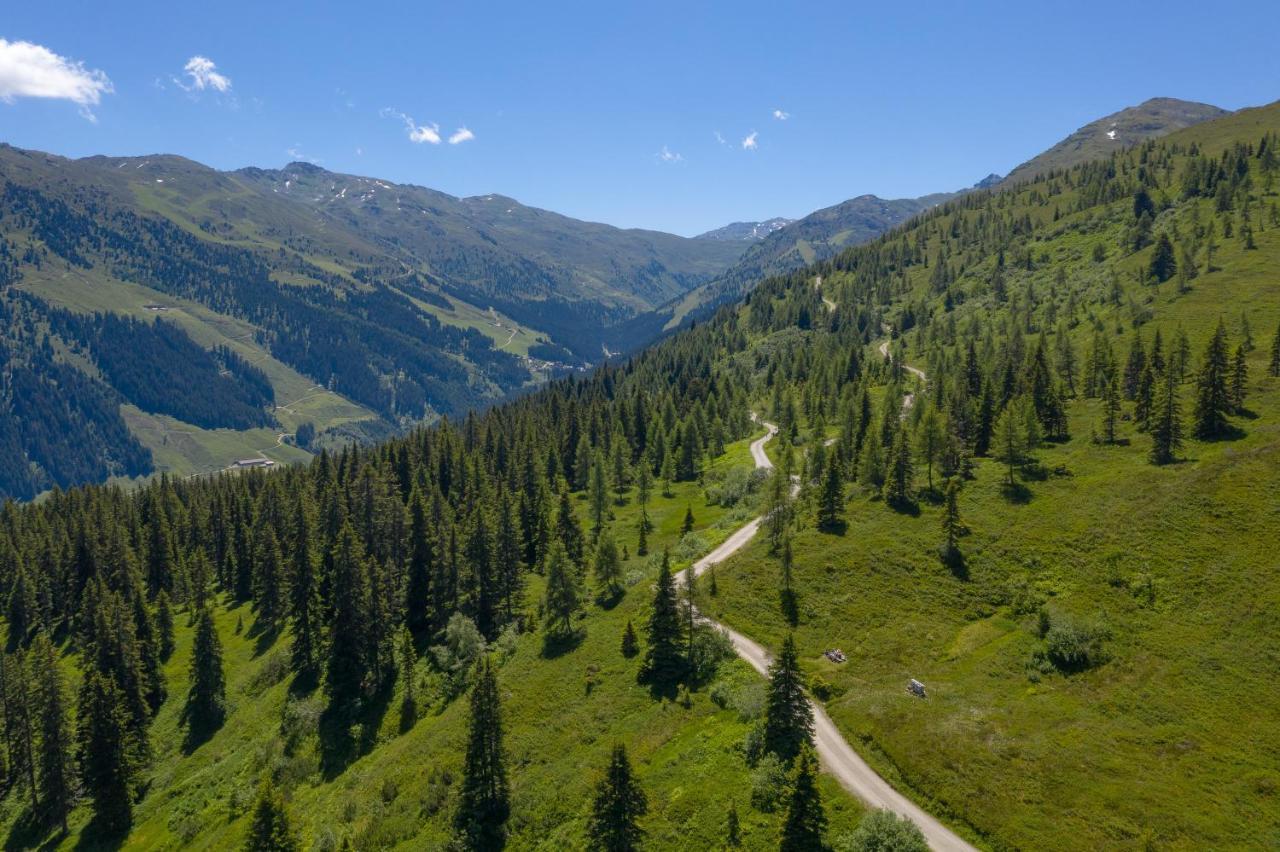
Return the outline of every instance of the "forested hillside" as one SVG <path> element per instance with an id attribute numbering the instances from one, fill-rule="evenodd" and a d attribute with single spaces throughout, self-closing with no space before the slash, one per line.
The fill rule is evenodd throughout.
<path id="1" fill-rule="evenodd" d="M 743 302 L 635 357 L 487 411 L 287 470 L 153 483 L 138 492 L 88 486 L 0 512 L 0 572 L 9 646 L 2 672 L 9 845 L 227 848 L 278 830 L 310 848 L 498 848 L 585 848 L 640 831 L 650 848 L 813 848 L 818 835 L 853 849 L 871 848 L 860 807 L 826 780 L 816 782 L 802 704 L 807 689 L 876 770 L 975 843 L 994 848 L 1223 848 L 1267 845 L 1279 837 L 1273 672 L 1280 641 L 1271 613 L 1280 592 L 1272 554 L 1280 473 L 1280 105 L 1235 114 L 1013 188 L 966 193 L 867 245 L 762 284 Z M 690 604 L 779 651 L 768 690 L 734 661 L 723 635 L 696 621 Z M 762 534 L 693 589 L 677 590 L 671 576 L 758 513 Z M 758 432 L 752 412 L 779 425 L 773 477 L 751 472 L 743 440 Z M 84 321 L 86 359 L 103 330 Z M 905 690 L 909 677 L 926 684 L 925 700 Z"/>
<path id="2" fill-rule="evenodd" d="M 161 471 L 182 475 L 222 469 L 239 458 L 268 456 L 278 461 L 306 460 L 315 447 L 382 436 L 501 400 L 554 374 L 601 359 L 611 325 L 681 294 L 723 270 L 742 250 L 731 244 L 580 222 L 496 196 L 462 200 L 427 189 L 332 173 L 298 162 L 281 171 L 220 172 L 177 157 L 66 159 L 0 145 L 0 283 L 5 301 L 19 300 L 25 331 L 9 330 L 5 360 L 33 391 L 3 397 L 19 439 L 5 441 L 0 494 L 29 498 L 49 488 Z M 90 435 L 77 444 L 53 433 L 71 422 Z M 69 397 L 58 392 L 59 381 L 93 388 Z M 299 432 L 320 435 L 319 443 L 295 439 Z M 59 409 L 37 400 L 62 396 Z M 102 402 L 119 397 L 130 409 Z"/>

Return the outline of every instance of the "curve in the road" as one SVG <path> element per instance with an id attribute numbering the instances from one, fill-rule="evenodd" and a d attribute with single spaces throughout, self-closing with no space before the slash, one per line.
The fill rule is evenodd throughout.
<path id="1" fill-rule="evenodd" d="M 811 700 L 814 714 L 815 746 L 822 765 L 847 790 L 873 808 L 889 810 L 911 820 L 920 828 L 931 848 L 945 852 L 973 852 L 974 848 L 931 815 L 896 790 L 880 776 L 857 754 L 843 737 L 822 706 Z M 692 565 L 690 569 L 696 577 L 728 558 L 745 546 L 757 533 L 764 519 L 757 517 L 736 531 L 712 552 Z M 744 635 L 700 614 L 702 618 L 724 630 L 730 638 L 736 653 L 762 675 L 767 675 L 772 656 L 765 648 Z M 777 432 L 776 425 L 765 422 L 766 434 L 750 444 L 750 453 L 757 468 L 772 469 L 773 465 L 763 447 Z M 676 579 L 683 580 L 683 571 Z"/>

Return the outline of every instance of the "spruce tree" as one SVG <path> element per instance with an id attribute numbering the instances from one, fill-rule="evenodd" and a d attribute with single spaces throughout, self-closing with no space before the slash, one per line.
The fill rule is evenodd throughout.
<path id="1" fill-rule="evenodd" d="M 1272 377 L 1280 377 L 1280 327 L 1278 327 L 1271 345 L 1268 370 L 1268 374 Z"/>
<path id="2" fill-rule="evenodd" d="M 574 512 L 568 489 L 561 491 L 555 526 L 555 536 L 577 571 L 581 571 L 585 566 L 585 538 Z"/>
<path id="3" fill-rule="evenodd" d="M 226 716 L 225 682 L 221 644 L 211 612 L 206 607 L 197 616 L 190 667 L 190 685 L 184 715 L 188 728 L 188 742 L 191 747 L 201 744 L 222 726 Z"/>
<path id="4" fill-rule="evenodd" d="M 896 429 L 888 463 L 888 471 L 884 487 L 885 500 L 896 506 L 908 506 L 914 499 L 914 467 L 907 428 L 905 424 Z"/>
<path id="5" fill-rule="evenodd" d="M 806 694 L 793 636 L 789 633 L 777 657 L 770 666 L 764 732 L 764 748 L 789 764 L 806 744 L 811 744 L 813 736 L 813 711 Z"/>
<path id="6" fill-rule="evenodd" d="M 621 652 L 624 657 L 629 658 L 634 657 L 639 651 L 638 640 L 632 622 L 628 620 L 625 627 L 621 643 Z"/>
<path id="7" fill-rule="evenodd" d="M 546 558 L 546 583 L 544 595 L 544 605 L 548 629 L 552 635 L 561 636 L 571 635 L 573 629 L 572 620 L 580 607 L 580 594 L 574 570 L 563 548 L 558 542 L 553 542 Z"/>
<path id="8" fill-rule="evenodd" d="M 155 599 L 155 619 L 160 661 L 167 661 L 173 653 L 175 640 L 174 633 L 175 629 L 172 602 L 167 591 L 162 588 Z"/>
<path id="9" fill-rule="evenodd" d="M 42 632 L 34 640 L 31 651 L 34 709 L 39 735 L 39 745 L 35 761 L 38 780 L 38 798 L 43 819 L 60 824 L 65 834 L 76 788 L 76 781 L 71 757 L 72 739 L 68 718 L 68 701 L 66 687 L 53 645 Z"/>
<path id="10" fill-rule="evenodd" d="M 401 627 L 399 634 L 399 643 L 398 661 L 402 692 L 400 711 L 400 728 L 402 732 L 406 731 L 416 723 L 418 715 L 416 688 L 416 666 L 418 658 L 412 632 L 406 626 Z"/>
<path id="11" fill-rule="evenodd" d="M 1174 462 L 1181 448 L 1183 431 L 1181 405 L 1179 399 L 1179 386 L 1172 370 L 1167 370 L 1161 381 L 1152 405 L 1152 411 L 1149 421 L 1149 430 L 1152 440 L 1149 458 L 1153 464 L 1162 465 Z"/>
<path id="12" fill-rule="evenodd" d="M 434 537 L 430 528 L 426 502 L 420 491 L 415 489 L 410 498 L 409 562 L 407 568 L 404 606 L 407 622 L 411 630 L 420 634 L 426 631 L 430 624 L 429 608 L 431 595 L 431 578 L 435 572 L 437 555 Z"/>
<path id="13" fill-rule="evenodd" d="M 292 624 L 293 640 L 291 648 L 291 666 L 303 683 L 314 683 L 319 674 L 321 615 L 316 578 L 316 558 L 312 524 L 304 494 L 299 494 L 294 504 L 293 531 L 289 593 L 289 616 Z"/>
<path id="14" fill-rule="evenodd" d="M 132 721 L 124 695 L 112 678 L 90 668 L 82 681 L 77 711 L 77 741 L 80 780 L 92 802 L 94 818 L 103 833 L 110 835 L 122 833 L 132 822 L 133 783 L 139 766 L 138 745 L 132 732 Z"/>
<path id="15" fill-rule="evenodd" d="M 684 646 L 683 629 L 679 611 L 679 602 L 674 579 L 670 571 L 669 553 L 664 550 L 656 585 L 652 609 L 647 628 L 647 648 L 640 674 L 641 678 L 660 690 L 666 691 L 674 689 L 686 671 L 686 661 L 683 654 Z"/>
<path id="16" fill-rule="evenodd" d="M 298 852 L 300 844 L 292 827 L 282 793 L 272 782 L 268 772 L 261 782 L 253 809 L 249 831 L 243 848 L 244 852 Z"/>
<path id="17" fill-rule="evenodd" d="M 609 509 L 609 490 L 606 465 L 603 454 L 599 451 L 594 454 L 588 481 L 588 503 L 592 525 L 592 535 L 593 541 L 598 539 L 608 519 Z"/>
<path id="18" fill-rule="evenodd" d="M 332 586 L 333 614 L 330 626 L 329 654 L 326 672 L 326 685 L 331 708 L 341 712 L 354 711 L 365 694 L 370 668 L 370 656 L 367 650 L 370 624 L 370 596 L 368 563 L 363 546 L 349 522 L 342 527 L 332 551 Z"/>
<path id="19" fill-rule="evenodd" d="M 1102 395 L 1103 407 L 1103 441 L 1108 444 L 1115 444 L 1117 440 L 1117 428 L 1121 407 L 1121 397 L 1117 373 L 1112 369 L 1109 376 L 1104 382 Z"/>
<path id="20" fill-rule="evenodd" d="M 820 492 L 818 497 L 817 520 L 819 528 L 830 531 L 838 530 L 842 527 L 844 514 L 844 496 L 842 478 L 838 459 L 833 452 L 826 463 Z"/>
<path id="21" fill-rule="evenodd" d="M 264 524 L 258 532 L 253 570 L 253 593 L 259 619 L 270 628 L 274 628 L 286 612 L 285 570 L 278 540 L 272 525 Z"/>
<path id="22" fill-rule="evenodd" d="M 1235 351 L 1233 361 L 1229 393 L 1233 412 L 1238 414 L 1244 412 L 1244 406 L 1247 395 L 1248 373 L 1245 348 L 1241 344 Z"/>
<path id="23" fill-rule="evenodd" d="M 614 745 L 610 762 L 605 774 L 598 784 L 587 829 L 588 845 L 590 849 L 605 852 L 631 852 L 639 848 L 644 833 L 638 821 L 647 811 L 647 798 L 635 778 L 623 745 Z"/>
<path id="24" fill-rule="evenodd" d="M 509 795 L 504 756 L 500 701 L 496 676 L 491 662 L 487 657 L 480 666 L 471 698 L 466 750 L 459 804 L 453 822 L 468 849 L 483 852 L 503 849 L 506 837 L 505 825 L 510 811 Z"/>
<path id="25" fill-rule="evenodd" d="M 1148 269 L 1150 275 L 1156 282 L 1161 283 L 1167 281 L 1177 273 L 1178 267 L 1173 246 L 1167 234 L 1162 233 L 1158 239 Z"/>
<path id="26" fill-rule="evenodd" d="M 812 852 L 826 848 L 825 839 L 827 821 L 817 784 L 818 767 L 816 758 L 811 747 L 806 744 L 800 750 L 791 779 L 791 789 L 781 832 L 780 852 Z"/>
<path id="27" fill-rule="evenodd" d="M 686 535 L 693 531 L 695 524 L 695 519 L 692 510 L 691 505 L 687 505 L 681 528 L 681 534 Z"/>
<path id="28" fill-rule="evenodd" d="M 1228 380 L 1228 359 L 1225 329 L 1221 320 L 1207 347 L 1197 379 L 1193 434 L 1196 438 L 1202 440 L 1211 440 L 1227 434 L 1229 427 L 1227 416 L 1231 408 Z"/>

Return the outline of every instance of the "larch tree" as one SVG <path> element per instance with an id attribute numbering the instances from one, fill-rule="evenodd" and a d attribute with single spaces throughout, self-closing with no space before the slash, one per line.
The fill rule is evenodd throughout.
<path id="1" fill-rule="evenodd" d="M 581 606 L 581 596 L 574 570 L 563 547 L 557 542 L 553 542 L 546 558 L 546 583 L 543 602 L 549 633 L 558 636 L 569 636 L 573 631 L 572 619 Z"/>
<path id="2" fill-rule="evenodd" d="M 614 598 L 622 592 L 622 569 L 616 542 L 612 534 L 607 530 L 602 533 L 597 543 L 593 571 L 596 588 L 602 599 Z"/>

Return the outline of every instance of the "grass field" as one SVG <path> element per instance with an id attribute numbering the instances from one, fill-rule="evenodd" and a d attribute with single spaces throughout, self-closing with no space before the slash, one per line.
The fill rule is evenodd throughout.
<path id="1" fill-rule="evenodd" d="M 1001 484 L 1004 468 L 981 459 L 958 504 L 971 533 L 961 541 L 967 574 L 956 577 L 937 557 L 942 538 L 938 503 L 923 498 L 917 512 L 899 512 L 860 490 L 847 503 L 848 528 L 839 536 L 806 528 L 794 538 L 794 576 L 799 598 L 797 638 L 808 670 L 833 684 L 828 710 L 854 746 L 887 777 L 942 816 L 966 824 L 994 848 L 1119 849 L 1238 849 L 1280 847 L 1280 694 L 1274 682 L 1280 651 L 1280 576 L 1275 549 L 1280 516 L 1280 379 L 1265 377 L 1268 350 L 1280 319 L 1280 229 L 1268 226 L 1253 251 L 1224 240 L 1212 271 L 1198 276 L 1187 294 L 1138 284 L 1133 273 L 1148 261 L 1149 251 L 1114 262 L 1124 297 L 1113 306 L 1091 304 L 1074 340 L 1082 357 L 1095 328 L 1106 329 L 1122 364 L 1133 333 L 1130 304 L 1151 313 L 1141 332 L 1149 345 L 1156 327 L 1168 345 L 1179 326 L 1186 331 L 1196 363 L 1220 318 L 1235 348 L 1248 318 L 1256 348 L 1249 354 L 1248 414 L 1236 419 L 1242 438 L 1209 443 L 1188 440 L 1180 463 L 1156 468 L 1146 460 L 1150 440 L 1125 419 L 1117 446 L 1093 443 L 1103 418 L 1099 401 L 1072 403 L 1069 442 L 1036 451 L 1045 478 L 1025 479 L 1020 499 L 1011 499 Z M 715 617 L 774 648 L 791 629 L 779 605 L 779 562 L 760 539 L 721 569 Z M 1097 623 L 1106 631 L 1104 664 L 1069 676 L 1040 668 L 1039 610 L 1043 607 L 1052 619 Z M 1119 217 L 1114 211 L 1088 211 L 1098 226 L 1084 235 L 1065 226 L 1035 248 L 1067 269 L 1075 287 L 1093 287 L 1087 252 L 1097 242 L 1115 246 Z M 957 323 L 1004 321 L 990 302 L 978 300 L 956 309 Z M 915 700 L 904 690 L 908 677 L 925 682 L 930 698 Z M 820 653 L 831 646 L 845 650 L 850 662 L 833 666 Z M 1191 416 L 1193 384 L 1181 389 L 1183 414 Z M 913 334 L 905 339 L 909 362 L 923 351 Z M 1178 227 L 1189 227 L 1191 205 L 1177 211 Z"/>

